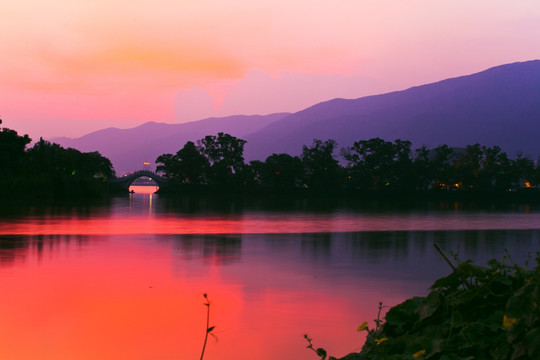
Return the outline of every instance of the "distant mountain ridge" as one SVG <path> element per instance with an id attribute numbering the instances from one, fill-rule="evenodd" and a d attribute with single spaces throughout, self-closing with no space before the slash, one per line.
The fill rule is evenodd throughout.
<path id="1" fill-rule="evenodd" d="M 196 141 L 207 135 L 225 132 L 238 137 L 243 137 L 259 129 L 288 115 L 290 113 L 277 113 L 268 115 L 241 115 L 218 118 L 210 118 L 193 122 L 178 124 L 172 124 L 148 122 L 136 127 L 128 129 L 108 128 L 96 131 L 75 139 L 61 137 L 48 139 L 65 147 L 71 147 L 85 152 L 98 151 L 104 156 L 110 159 L 117 173 L 121 173 L 141 169 L 146 161 L 153 163 L 160 154 L 167 153 L 175 153 L 188 141 Z"/>
<path id="2" fill-rule="evenodd" d="M 353 99 L 336 99 L 323 102 L 293 114 L 283 113 L 260 116 L 237 116 L 207 119 L 185 124 L 167 124 L 147 123 L 132 129 L 104 129 L 76 139 L 51 139 L 65 146 L 73 147 L 83 151 L 98 151 L 112 161 L 117 171 L 138 169 L 143 161 L 155 161 L 156 157 L 165 152 L 174 153 L 189 140 L 195 141 L 206 135 L 222 131 L 247 140 L 245 151 L 245 160 L 263 160 L 273 153 L 301 154 L 303 144 L 310 145 L 314 138 L 337 140 L 339 148 L 349 146 L 355 141 L 378 137 L 388 140 L 402 139 L 411 141 L 414 147 L 425 145 L 433 147 L 443 144 L 459 147 L 476 143 L 489 146 L 498 145 L 511 156 L 520 150 L 536 159 L 540 152 L 540 59 L 499 66 L 477 73 L 410 88 L 405 90 Z"/>
<path id="3" fill-rule="evenodd" d="M 416 148 L 424 144 L 432 147 L 444 144 L 461 147 L 470 144 L 479 143 L 490 146 L 498 145 L 510 154 L 520 151 L 537 157 L 540 151 L 540 60 L 498 66 L 472 75 L 449 79 L 400 91 L 350 100 L 336 99 L 321 103 L 281 119 L 246 137 L 246 158 L 251 159 L 263 158 L 277 151 L 299 154 L 303 144 L 311 144 L 313 138 L 336 140 L 341 147 L 350 146 L 354 141 L 378 137 L 388 140 L 410 140 Z"/>

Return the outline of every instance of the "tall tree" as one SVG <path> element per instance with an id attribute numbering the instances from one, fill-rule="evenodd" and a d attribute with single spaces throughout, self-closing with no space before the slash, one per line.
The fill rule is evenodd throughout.
<path id="1" fill-rule="evenodd" d="M 408 141 L 403 141 L 398 139 L 394 142 L 386 141 L 380 138 L 374 138 L 367 140 L 363 140 L 354 142 L 353 146 L 342 151 L 342 154 L 347 162 L 350 170 L 350 177 L 358 177 L 357 184 L 368 188 L 379 189 L 408 189 L 414 186 L 414 174 L 410 152 L 411 143 Z"/>
<path id="2" fill-rule="evenodd" d="M 0 169 L 2 169 L 2 176 L 14 176 L 23 168 L 25 159 L 25 147 L 32 141 L 27 135 L 21 136 L 14 130 L 3 128 L 0 131 Z"/>
<path id="3" fill-rule="evenodd" d="M 510 189 L 512 185 L 511 173 L 512 174 L 511 162 L 506 153 L 502 152 L 500 147 L 496 146 L 492 147 L 488 147 L 482 146 L 483 157 L 481 164 L 481 170 L 479 178 L 480 188 L 483 190 L 495 190 L 504 191 Z"/>
<path id="4" fill-rule="evenodd" d="M 432 151 L 433 155 L 429 167 L 433 182 L 433 188 L 443 190 L 449 190 L 456 182 L 456 173 L 454 165 L 456 154 L 454 150 L 445 144 L 437 147 Z"/>
<path id="5" fill-rule="evenodd" d="M 272 188 L 280 190 L 290 190 L 301 187 L 302 171 L 302 162 L 299 157 L 283 153 L 281 154 L 273 154 L 268 157 L 265 162 L 263 177 L 264 184 Z"/>
<path id="6" fill-rule="evenodd" d="M 240 185 L 243 181 L 242 174 L 245 165 L 244 162 L 243 152 L 246 141 L 222 132 L 219 132 L 217 136 L 209 135 L 198 141 L 197 148 L 207 158 L 209 165 L 207 179 L 210 184 L 227 185 Z"/>
<path id="7" fill-rule="evenodd" d="M 189 141 L 175 155 L 169 154 L 163 154 L 158 157 L 156 161 L 158 164 L 156 171 L 163 173 L 163 177 L 185 184 L 204 184 L 209 165 L 209 163 L 207 159 L 195 145 L 193 142 Z"/>
<path id="8" fill-rule="evenodd" d="M 168 153 L 157 156 L 156 162 L 157 166 L 156 171 L 160 173 L 164 177 L 170 180 L 175 180 L 180 178 L 181 176 L 178 164 L 179 163 L 175 155 Z"/>
<path id="9" fill-rule="evenodd" d="M 304 183 L 308 188 L 320 191 L 330 191 L 337 190 L 341 183 L 341 169 L 337 160 L 333 157 L 333 153 L 337 144 L 335 140 L 330 139 L 323 142 L 318 139 L 314 139 L 311 147 L 304 145 L 301 157 L 304 175 Z"/>
<path id="10" fill-rule="evenodd" d="M 515 182 L 518 187 L 524 187 L 528 188 L 538 185 L 534 183 L 535 175 L 535 169 L 534 162 L 529 157 L 522 154 L 523 153 L 518 153 L 516 158 L 513 164 L 513 170 L 514 178 Z"/>
<path id="11" fill-rule="evenodd" d="M 428 190 L 433 180 L 433 175 L 431 170 L 431 166 L 430 151 L 425 144 L 423 146 L 415 150 L 415 154 L 413 162 L 413 166 L 415 177 L 416 188 L 419 190 Z"/>
<path id="12" fill-rule="evenodd" d="M 189 141 L 184 146 L 184 147 L 177 152 L 176 157 L 178 164 L 179 180 L 184 183 L 191 184 L 201 184 L 205 183 L 205 178 L 209 165 L 209 161 L 198 149 L 193 142 Z"/>
<path id="13" fill-rule="evenodd" d="M 481 164 L 483 156 L 482 148 L 480 144 L 476 143 L 477 144 L 465 146 L 465 152 L 459 155 L 454 165 L 456 172 L 458 185 L 459 183 L 464 190 L 477 190 L 480 186 L 480 182 Z"/>

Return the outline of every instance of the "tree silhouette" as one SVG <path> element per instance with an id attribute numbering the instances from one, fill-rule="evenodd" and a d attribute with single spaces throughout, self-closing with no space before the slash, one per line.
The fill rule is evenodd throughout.
<path id="1" fill-rule="evenodd" d="M 283 153 L 281 154 L 273 154 L 267 158 L 264 164 L 263 183 L 269 187 L 279 190 L 290 190 L 301 187 L 302 173 L 302 162 L 299 157 Z"/>
<path id="2" fill-rule="evenodd" d="M 350 181 L 356 184 L 357 187 L 364 188 L 370 188 L 379 190 L 388 189 L 408 189 L 414 186 L 414 174 L 410 152 L 411 143 L 408 141 L 397 140 L 393 143 L 379 138 L 375 138 L 367 140 L 355 141 L 352 147 L 342 150 L 342 154 L 348 163 Z"/>
<path id="3" fill-rule="evenodd" d="M 513 172 L 515 184 L 519 187 L 524 187 L 528 188 L 538 184 L 534 184 L 535 176 L 535 170 L 534 163 L 529 157 L 525 156 L 521 153 L 518 153 L 516 159 L 513 164 Z"/>
<path id="4" fill-rule="evenodd" d="M 25 166 L 25 147 L 32 141 L 27 135 L 21 136 L 14 130 L 6 128 L 2 128 L 0 132 L 0 168 L 2 171 L 2 176 L 13 176 Z"/>
<path id="5" fill-rule="evenodd" d="M 464 153 L 460 154 L 455 164 L 457 179 L 458 183 L 465 189 L 472 190 L 477 190 L 480 184 L 479 179 L 481 170 L 482 152 L 481 144 L 476 143 L 476 144 L 467 146 Z"/>
<path id="6" fill-rule="evenodd" d="M 303 145 L 301 157 L 285 154 L 271 154 L 264 162 L 256 160 L 244 165 L 243 150 L 246 141 L 224 133 L 220 133 L 216 136 L 209 135 L 195 143 L 189 142 L 175 154 L 163 154 L 158 157 L 158 170 L 166 177 L 184 184 L 201 184 L 226 188 L 232 186 L 288 191 L 301 188 L 318 192 L 332 192 L 344 190 L 408 192 L 415 191 L 506 191 L 521 187 L 536 187 L 540 177 L 540 171 L 529 158 L 519 154 L 516 160 L 511 160 L 498 146 L 488 147 L 478 144 L 470 145 L 465 148 L 452 148 L 447 145 L 442 145 L 432 149 L 422 146 L 411 153 L 411 142 L 398 139 L 392 142 L 377 138 L 357 141 L 350 147 L 342 149 L 341 154 L 347 164 L 344 169 L 334 157 L 334 152 L 337 145 L 335 141 L 314 139 L 311 146 Z"/>
<path id="7" fill-rule="evenodd" d="M 177 181 L 184 184 L 204 184 L 209 165 L 207 158 L 203 155 L 193 142 L 189 141 L 175 155 L 169 154 L 164 154 L 159 156 L 155 162 L 159 164 L 156 169 L 156 170 L 162 173 L 166 178 Z"/>
<path id="8" fill-rule="evenodd" d="M 237 185 L 243 183 L 242 175 L 245 165 L 244 163 L 243 152 L 246 141 L 222 132 L 215 136 L 209 135 L 198 141 L 197 146 L 200 153 L 207 157 L 209 165 L 207 176 L 207 180 L 209 184 L 222 185 Z"/>
<path id="9" fill-rule="evenodd" d="M 510 189 L 513 186 L 511 162 L 506 153 L 502 152 L 500 147 L 496 146 L 490 148 L 488 147 L 482 146 L 483 157 L 481 164 L 481 170 L 479 178 L 479 187 L 484 190 L 500 190 L 498 191 Z"/>
<path id="10" fill-rule="evenodd" d="M 104 157 L 97 152 L 82 153 L 78 150 L 70 148 L 66 149 L 55 143 L 51 143 L 42 138 L 31 148 L 27 151 L 28 165 L 28 169 L 34 173 L 39 174 L 49 174 L 54 178 L 69 177 L 106 180 L 115 176 L 114 170 L 109 159 Z"/>
<path id="11" fill-rule="evenodd" d="M 167 153 L 158 156 L 156 160 L 157 168 L 156 166 L 156 171 L 161 173 L 163 177 L 164 177 L 170 180 L 177 179 L 181 177 L 178 165 L 178 161 L 174 154 Z"/>
<path id="12" fill-rule="evenodd" d="M 450 190 L 452 186 L 456 183 L 456 173 L 454 165 L 456 154 L 454 150 L 446 145 L 437 146 L 433 151 L 433 158 L 429 166 L 429 171 L 433 180 L 433 186 L 435 189 L 446 190 Z"/>
<path id="13" fill-rule="evenodd" d="M 340 177 L 341 169 L 337 160 L 332 155 L 337 144 L 335 140 L 329 139 L 324 142 L 318 139 L 314 139 L 311 147 L 304 145 L 301 158 L 303 169 L 304 185 L 309 189 L 320 191 L 325 191 L 334 190 L 340 185 L 341 175 Z"/>
<path id="14" fill-rule="evenodd" d="M 169 154 L 162 154 L 155 160 L 158 165 L 156 170 L 162 173 L 164 177 L 178 182 L 182 184 L 237 185 L 243 185 L 244 181 L 243 174 L 245 167 L 243 155 L 243 148 L 246 141 L 235 137 L 225 133 L 218 133 L 217 136 L 209 135 L 198 141 L 196 146 L 194 142 L 188 141 L 175 155 Z"/>
<path id="15" fill-rule="evenodd" d="M 415 178 L 416 189 L 424 191 L 429 189 L 433 181 L 433 174 L 431 170 L 430 150 L 424 145 L 415 151 L 415 156 L 413 162 L 413 170 Z"/>

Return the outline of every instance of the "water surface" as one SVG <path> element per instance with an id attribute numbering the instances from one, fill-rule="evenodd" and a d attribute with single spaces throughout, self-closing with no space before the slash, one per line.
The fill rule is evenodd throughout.
<path id="1" fill-rule="evenodd" d="M 342 356 L 361 347 L 363 336 L 354 330 L 366 319 L 373 325 L 379 300 L 392 307 L 410 296 L 425 295 L 435 279 L 449 273 L 449 268 L 433 248 L 433 243 L 481 263 L 493 257 L 501 258 L 506 247 L 516 261 L 524 261 L 528 252 L 540 249 L 540 212 L 529 207 L 506 209 L 465 209 L 461 206 L 410 210 L 336 207 L 311 210 L 301 206 L 267 209 L 230 203 L 220 205 L 162 198 L 154 194 L 135 193 L 103 205 L 50 207 L 29 207 L 11 214 L 4 210 L 0 223 L 0 359 L 199 359 L 204 336 L 206 313 L 202 295 L 207 292 L 211 300 L 211 325 L 215 325 L 215 338 L 210 339 L 204 359 L 316 359 L 316 355 L 305 348 L 304 333 L 309 333 L 317 347 L 324 347 L 334 356 Z"/>

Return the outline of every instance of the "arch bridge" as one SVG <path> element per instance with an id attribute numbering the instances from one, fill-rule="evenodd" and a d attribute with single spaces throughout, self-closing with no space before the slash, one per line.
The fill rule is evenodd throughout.
<path id="1" fill-rule="evenodd" d="M 131 184 L 137 179 L 141 177 L 146 177 L 150 178 L 155 181 L 160 189 L 167 187 L 168 183 L 168 180 L 154 172 L 147 170 L 139 170 L 125 176 L 112 179 L 108 180 L 107 182 L 112 185 L 123 189 L 128 191 Z"/>

